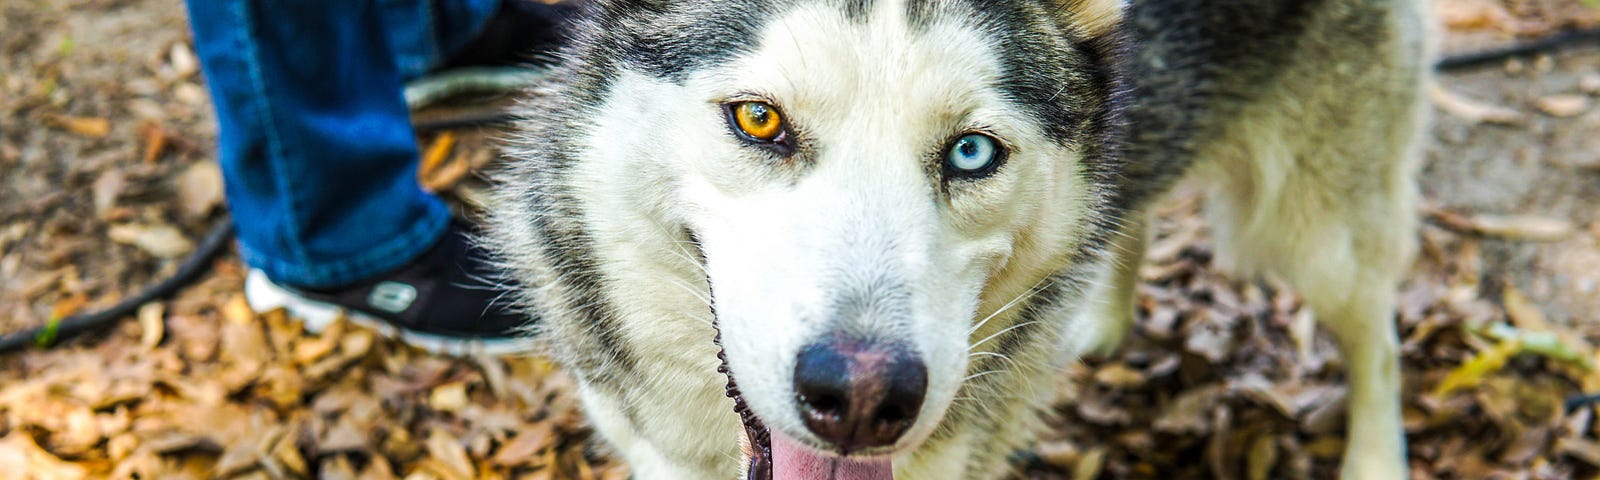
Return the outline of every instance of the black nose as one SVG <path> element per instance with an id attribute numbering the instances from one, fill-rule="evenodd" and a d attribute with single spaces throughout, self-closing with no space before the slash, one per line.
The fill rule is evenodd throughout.
<path id="1" fill-rule="evenodd" d="M 927 383 L 927 368 L 918 357 L 900 345 L 847 338 L 832 338 L 804 347 L 798 355 L 794 379 L 801 417 L 812 433 L 847 453 L 863 449 L 893 445 L 914 422 L 924 399 Z"/>

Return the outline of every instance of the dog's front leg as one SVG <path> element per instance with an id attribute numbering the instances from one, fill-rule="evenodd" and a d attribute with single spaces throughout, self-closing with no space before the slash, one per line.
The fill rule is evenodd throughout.
<path id="1" fill-rule="evenodd" d="M 1341 468 L 1341 478 L 1349 480 L 1405 479 L 1405 445 L 1400 401 L 1401 379 L 1398 342 L 1393 316 L 1395 296 L 1388 288 L 1370 288 L 1344 307 L 1324 316 L 1322 323 L 1335 335 L 1344 358 L 1349 387 L 1347 402 L 1348 421 L 1347 444 Z"/>

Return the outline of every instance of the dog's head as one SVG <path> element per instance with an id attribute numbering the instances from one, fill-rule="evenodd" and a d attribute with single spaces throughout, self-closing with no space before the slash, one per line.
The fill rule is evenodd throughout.
<path id="1" fill-rule="evenodd" d="M 792 463 L 837 460 L 870 471 L 872 462 L 911 449 L 931 436 L 982 358 L 1003 369 L 1011 333 L 1044 328 L 1026 318 L 1028 294 L 1078 263 L 1100 261 L 1091 253 L 1103 242 L 1115 187 L 1110 177 L 1117 92 L 1109 61 L 1118 0 L 954 1 L 902 0 L 682 1 L 601 1 L 569 52 L 564 77 L 535 113 L 546 120 L 521 146 L 546 159 L 526 171 L 533 201 L 557 203 L 538 212 L 541 227 L 581 245 L 544 246 L 547 264 L 577 247 L 609 252 L 659 252 L 663 265 L 693 257 L 693 266 L 656 280 L 674 287 L 641 295 L 681 297 L 713 310 L 730 374 L 753 415 L 771 431 L 780 473 L 801 471 Z M 604 282 L 632 266 L 613 261 L 605 266 L 571 261 L 546 269 L 536 283 Z M 591 285 L 549 286 L 575 292 Z"/>

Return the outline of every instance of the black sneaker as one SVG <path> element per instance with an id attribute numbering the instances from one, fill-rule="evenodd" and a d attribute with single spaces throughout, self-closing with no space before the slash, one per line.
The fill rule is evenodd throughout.
<path id="1" fill-rule="evenodd" d="M 451 55 L 436 71 L 470 67 L 495 66 L 519 66 L 548 62 L 550 54 L 566 41 L 569 20 L 582 8 L 573 0 L 552 4 L 529 0 L 503 0 L 494 15 L 482 29 L 477 37 Z"/>
<path id="2" fill-rule="evenodd" d="M 247 278 L 245 289 L 246 298 L 254 311 L 263 312 L 284 308 L 292 317 L 302 319 L 308 331 L 321 332 L 344 314 L 350 321 L 430 352 L 460 356 L 514 354 L 528 351 L 533 343 L 522 330 L 532 319 L 511 307 L 506 285 L 493 283 L 502 276 L 488 261 L 488 253 L 468 240 L 467 227 L 453 222 L 450 228 L 438 243 L 411 263 L 375 278 L 339 289 L 317 290 L 291 287 L 273 282 L 260 270 L 252 269 Z"/>

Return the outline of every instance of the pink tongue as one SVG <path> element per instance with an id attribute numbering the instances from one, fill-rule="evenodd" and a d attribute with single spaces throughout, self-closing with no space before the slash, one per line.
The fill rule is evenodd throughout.
<path id="1" fill-rule="evenodd" d="M 821 455 L 774 431 L 771 435 L 771 443 L 773 454 L 774 480 L 893 480 L 892 461 L 887 458 L 882 459 L 862 460 Z"/>

